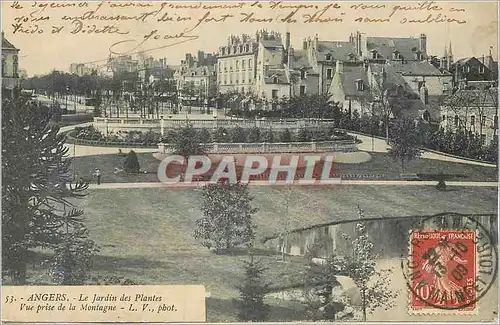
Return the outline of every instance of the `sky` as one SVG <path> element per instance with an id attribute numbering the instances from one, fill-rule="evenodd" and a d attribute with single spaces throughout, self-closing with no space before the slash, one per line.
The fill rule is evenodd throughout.
<path id="1" fill-rule="evenodd" d="M 362 2 L 337 2 L 337 8 L 330 2 L 282 2 L 288 8 L 271 8 L 273 2 L 263 1 L 251 8 L 251 3 L 245 3 L 239 8 L 226 9 L 216 8 L 199 8 L 199 3 L 181 3 L 198 7 L 189 9 L 169 8 L 170 2 L 162 7 L 161 2 L 150 2 L 150 7 L 138 7 L 137 2 L 122 2 L 127 8 L 117 8 L 118 1 L 88 2 L 65 2 L 70 7 L 50 8 L 50 2 L 20 1 L 17 5 L 13 2 L 2 1 L 2 28 L 7 39 L 20 49 L 20 69 L 26 69 L 29 76 L 47 73 L 54 69 L 68 71 L 71 63 L 99 61 L 102 65 L 109 55 L 111 44 L 126 40 L 130 41 L 111 48 L 116 52 L 123 53 L 136 47 L 147 35 L 156 30 L 155 34 L 134 51 L 164 47 L 147 53 L 156 58 L 167 58 L 168 64 L 177 65 L 187 52 L 195 54 L 199 50 L 215 53 L 220 45 L 226 45 L 229 34 L 254 33 L 261 28 L 291 33 L 291 45 L 300 49 L 303 38 L 318 35 L 319 40 L 347 41 L 350 33 L 359 31 L 367 36 L 406 37 L 417 37 L 422 33 L 427 35 L 427 48 L 429 54 L 441 56 L 451 40 L 454 58 L 488 55 L 491 45 L 494 59 L 498 58 L 498 2 L 445 2 L 441 1 L 419 2 L 364 2 L 368 4 L 383 7 L 378 9 L 355 9 L 351 6 Z M 78 17 L 99 7 L 95 14 L 106 16 L 134 16 L 162 9 L 156 16 L 149 16 L 145 22 L 129 21 L 83 21 L 83 28 L 79 30 L 77 23 L 61 20 L 62 16 Z M 343 22 L 306 23 L 307 15 L 321 12 L 329 3 L 330 5 L 320 18 L 342 18 Z M 123 34 L 89 33 L 81 32 L 94 23 L 99 30 L 106 25 L 114 25 Z M 424 21 L 430 14 L 432 18 L 457 19 L 453 22 L 402 23 L 403 19 Z M 295 10 L 298 5 L 314 7 L 310 8 L 299 8 L 293 17 L 297 21 L 289 23 L 275 22 Z M 358 17 L 369 18 L 391 19 L 383 23 L 365 23 L 353 22 Z M 272 18 L 274 22 L 239 22 L 252 13 L 254 19 Z M 203 3 L 207 5 L 236 5 L 234 1 Z M 158 22 L 157 19 L 166 14 L 175 21 Z M 60 33 L 52 33 L 52 26 L 64 26 Z M 185 30 L 195 28 L 185 36 L 172 38 Z M 14 32 L 15 24 L 29 33 Z M 194 28 L 208 12 L 207 18 Z M 174 20 L 181 17 L 185 19 L 181 23 Z M 38 31 L 30 33 L 37 24 Z M 170 45 L 182 40 L 182 44 Z M 223 15 L 234 15 L 224 19 Z M 460 24 L 455 21 L 467 21 Z M 171 37 L 164 41 L 164 36 Z"/>

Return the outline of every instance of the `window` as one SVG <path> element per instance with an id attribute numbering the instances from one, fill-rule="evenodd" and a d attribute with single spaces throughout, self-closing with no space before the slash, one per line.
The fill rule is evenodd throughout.
<path id="1" fill-rule="evenodd" d="M 479 72 L 480 74 L 484 74 L 485 70 L 485 69 L 484 65 L 480 65 L 479 68 Z"/>
<path id="2" fill-rule="evenodd" d="M 245 51 L 248 52 L 249 52 L 249 47 L 248 43 L 245 47 Z"/>
<path id="3" fill-rule="evenodd" d="M 233 46 L 233 54 L 236 54 L 237 50 L 237 46 Z"/>
<path id="4" fill-rule="evenodd" d="M 327 54 L 326 55 L 326 59 L 327 61 L 331 61 L 332 57 L 333 56 L 329 53 Z"/>
<path id="5" fill-rule="evenodd" d="M 423 81 L 418 81 L 418 91 L 420 91 L 420 90 L 425 84 L 425 82 Z"/>
<path id="6" fill-rule="evenodd" d="M 333 77 L 332 75 L 333 69 L 329 68 L 327 70 L 327 79 L 331 79 Z"/>
<path id="7" fill-rule="evenodd" d="M 473 127 L 475 124 L 475 117 L 473 114 L 470 118 L 470 122 Z"/>
<path id="8" fill-rule="evenodd" d="M 486 140 L 486 134 L 481 134 L 481 143 L 484 144 L 485 144 Z"/>
<path id="9" fill-rule="evenodd" d="M 5 56 L 6 55 L 2 54 L 2 75 L 5 75 L 6 73 L 6 61 Z"/>
<path id="10" fill-rule="evenodd" d="M 241 44 L 239 47 L 239 51 L 240 53 L 243 52 L 243 47 Z"/>
<path id="11" fill-rule="evenodd" d="M 275 76 L 273 78 L 273 83 L 278 83 L 278 78 L 279 77 Z"/>
<path id="12" fill-rule="evenodd" d="M 242 60 L 242 70 L 245 70 L 246 66 L 246 61 L 244 60 Z"/>
<path id="13" fill-rule="evenodd" d="M 17 76 L 18 72 L 18 57 L 19 56 L 15 55 L 13 57 L 13 75 L 16 76 Z"/>
<path id="14" fill-rule="evenodd" d="M 245 91 L 245 87 L 241 87 L 241 92 L 244 93 Z"/>
<path id="15" fill-rule="evenodd" d="M 350 53 L 349 56 L 349 60 L 351 61 L 355 61 L 355 55 L 352 53 Z"/>
<path id="16" fill-rule="evenodd" d="M 301 69 L 300 71 L 300 75 L 301 79 L 305 79 L 306 77 L 306 71 L 305 69 Z"/>
<path id="17" fill-rule="evenodd" d="M 373 50 L 372 53 L 372 59 L 378 59 L 379 57 L 378 52 L 375 50 Z"/>
<path id="18" fill-rule="evenodd" d="M 459 123 L 459 119 L 458 115 L 455 115 L 454 119 L 454 123 L 455 127 L 458 127 Z"/>
<path id="19" fill-rule="evenodd" d="M 306 86 L 302 85 L 300 87 L 300 95 L 305 95 L 306 91 L 305 87 Z"/>
<path id="20" fill-rule="evenodd" d="M 357 80 L 356 81 L 356 87 L 357 91 L 363 91 L 364 89 L 364 85 L 363 80 L 359 79 Z"/>
<path id="21" fill-rule="evenodd" d="M 486 116 L 484 115 L 482 116 L 481 125 L 484 126 L 486 122 Z"/>
<path id="22" fill-rule="evenodd" d="M 220 61 L 218 65 L 219 67 L 219 72 L 222 72 L 222 65 Z"/>
<path id="23" fill-rule="evenodd" d="M 278 99 L 278 91 L 277 89 L 273 89 L 272 92 L 272 99 Z"/>
<path id="24" fill-rule="evenodd" d="M 442 117 L 442 121 L 445 121 L 446 119 L 446 115 L 443 115 Z"/>
<path id="25" fill-rule="evenodd" d="M 245 82 L 245 78 L 243 75 L 242 80 L 242 84 L 246 83 Z"/>
<path id="26" fill-rule="evenodd" d="M 225 47 L 221 48 L 221 55 L 225 55 L 225 48 L 223 48 Z"/>
<path id="27" fill-rule="evenodd" d="M 252 66 L 252 59 L 249 59 L 248 62 L 248 64 L 249 70 Z"/>
<path id="28" fill-rule="evenodd" d="M 239 69 L 239 60 L 236 60 L 236 71 L 240 70 Z"/>
<path id="29" fill-rule="evenodd" d="M 393 52 L 393 59 L 397 60 L 401 59 L 401 56 L 399 52 L 398 51 L 394 51 L 396 52 Z"/>

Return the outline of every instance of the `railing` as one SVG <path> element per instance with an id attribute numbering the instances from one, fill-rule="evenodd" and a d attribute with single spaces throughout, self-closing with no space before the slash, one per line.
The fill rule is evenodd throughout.
<path id="1" fill-rule="evenodd" d="M 98 125 L 106 125 L 115 128 L 131 126 L 144 125 L 144 127 L 163 127 L 168 128 L 182 126 L 189 122 L 194 127 L 204 127 L 211 128 L 224 127 L 228 128 L 232 127 L 253 128 L 251 127 L 272 128 L 291 128 L 312 127 L 328 125 L 328 126 L 333 124 L 335 120 L 317 119 L 292 119 L 270 120 L 252 120 L 248 119 L 244 120 L 228 119 L 184 119 L 180 118 L 170 119 L 152 119 L 130 118 L 94 118 L 94 123 Z"/>
<path id="2" fill-rule="evenodd" d="M 237 153 L 294 153 L 317 152 L 353 152 L 357 150 L 356 144 L 354 140 L 338 140 L 336 141 L 304 142 L 274 143 L 214 143 L 204 144 L 204 152 L 215 154 L 222 153 Z M 158 148 L 160 153 L 166 154 L 175 152 L 175 148 L 174 145 L 166 143 L 159 143 Z"/>

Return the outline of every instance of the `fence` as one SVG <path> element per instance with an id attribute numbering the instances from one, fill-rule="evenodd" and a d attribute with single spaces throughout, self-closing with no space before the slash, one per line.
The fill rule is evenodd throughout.
<path id="1" fill-rule="evenodd" d="M 107 132 L 121 130 L 139 130 L 143 129 L 158 130 L 176 128 L 184 126 L 189 122 L 194 128 L 232 128 L 237 127 L 248 128 L 259 127 L 257 128 L 294 129 L 327 126 L 331 126 L 334 122 L 333 120 L 317 119 L 284 119 L 276 120 L 222 119 L 183 119 L 179 118 L 157 119 L 125 118 L 94 118 L 94 125 L 98 130 Z"/>
<path id="2" fill-rule="evenodd" d="M 317 152 L 353 152 L 358 149 L 354 140 L 338 140 L 336 141 L 304 142 L 276 143 L 216 143 L 204 144 L 204 150 L 206 153 L 217 154 L 222 153 L 226 154 L 231 153 L 294 153 Z M 164 143 L 158 144 L 159 152 L 164 154 L 172 153 L 176 150 L 172 144 Z"/>

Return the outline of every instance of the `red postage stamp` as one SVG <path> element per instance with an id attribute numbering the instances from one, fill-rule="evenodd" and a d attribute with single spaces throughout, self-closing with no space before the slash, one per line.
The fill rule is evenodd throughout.
<path id="1" fill-rule="evenodd" d="M 475 291 L 476 267 L 476 232 L 468 230 L 434 230 L 430 231 L 416 231 L 411 233 L 410 244 L 410 266 L 411 270 L 410 279 L 411 286 L 410 295 L 410 311 L 419 311 L 423 312 L 433 310 L 450 310 L 470 312 L 476 309 Z"/>

